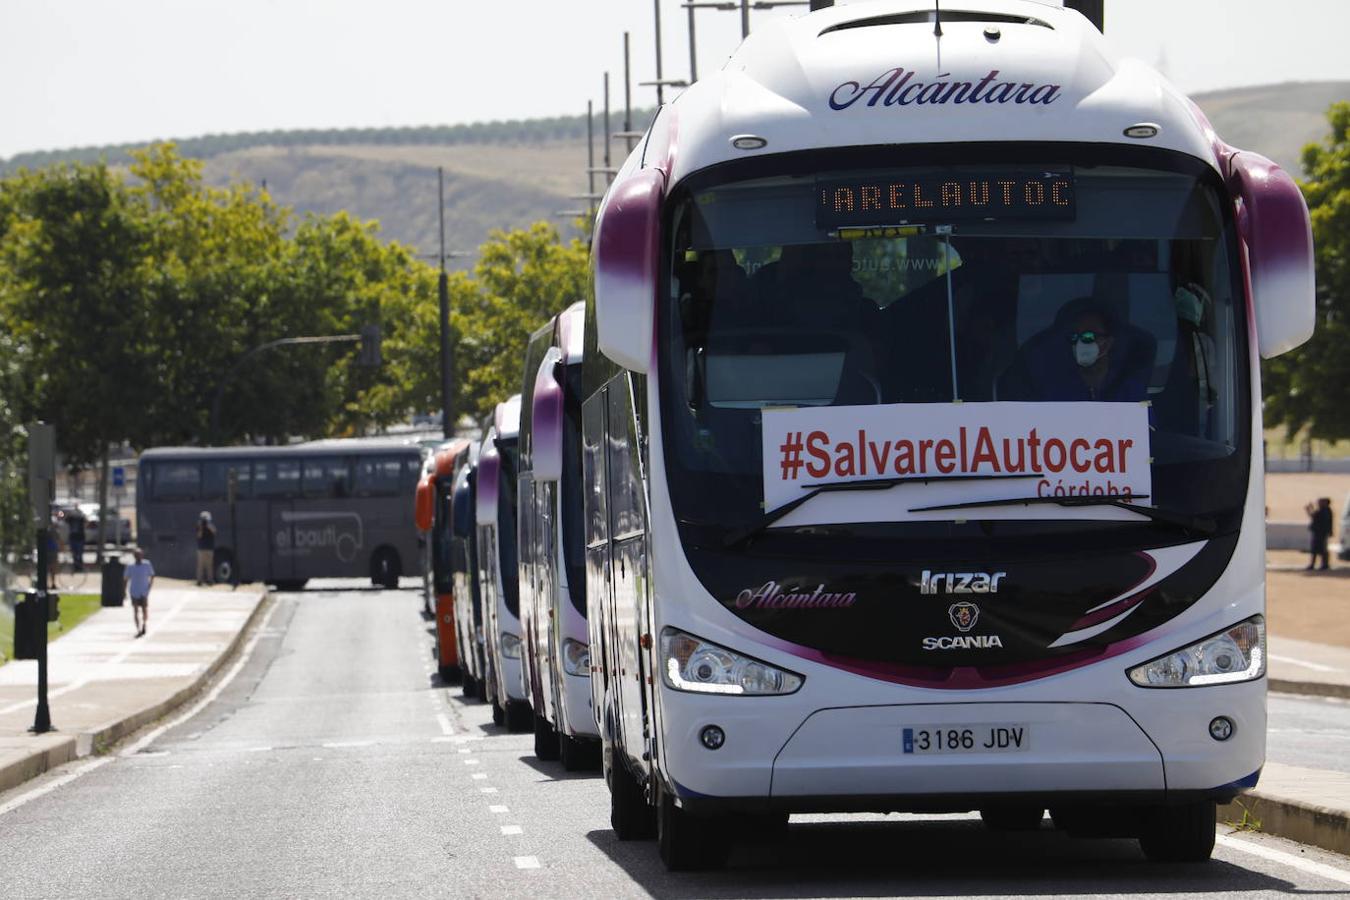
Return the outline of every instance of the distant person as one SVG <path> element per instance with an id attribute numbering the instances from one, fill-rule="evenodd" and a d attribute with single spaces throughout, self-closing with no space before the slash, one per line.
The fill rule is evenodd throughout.
<path id="1" fill-rule="evenodd" d="M 209 511 L 201 511 L 196 527 L 197 565 L 196 581 L 197 585 L 209 585 L 214 583 L 214 577 L 213 568 L 216 531 Z"/>
<path id="2" fill-rule="evenodd" d="M 144 558 L 143 551 L 137 547 L 134 551 L 135 561 L 126 568 L 124 575 L 124 591 L 130 597 L 137 638 L 145 635 L 148 622 L 148 601 L 155 575 L 152 563 Z"/>
<path id="3" fill-rule="evenodd" d="M 1330 497 L 1322 497 L 1317 500 L 1316 505 L 1310 503 L 1305 506 L 1305 511 L 1310 517 L 1309 529 L 1311 534 L 1310 560 L 1306 570 L 1312 570 L 1316 567 L 1322 570 L 1329 570 L 1329 562 L 1328 541 L 1333 531 L 1333 520 Z M 1315 566 L 1320 555 L 1322 561 L 1320 567 Z"/>
<path id="4" fill-rule="evenodd" d="M 83 558 L 86 539 L 86 525 L 84 515 L 77 510 L 72 510 L 67 517 L 68 541 L 72 557 L 72 570 L 76 572 L 83 572 Z"/>

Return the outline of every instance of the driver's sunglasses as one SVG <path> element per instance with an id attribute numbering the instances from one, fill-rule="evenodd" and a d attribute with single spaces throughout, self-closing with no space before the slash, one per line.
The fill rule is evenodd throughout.
<path id="1" fill-rule="evenodd" d="M 1070 342 L 1074 344 L 1081 342 L 1087 344 L 1093 344 L 1099 341 L 1110 337 L 1109 333 L 1101 331 L 1090 330 L 1086 330 L 1081 332 L 1073 332 L 1070 336 Z"/>

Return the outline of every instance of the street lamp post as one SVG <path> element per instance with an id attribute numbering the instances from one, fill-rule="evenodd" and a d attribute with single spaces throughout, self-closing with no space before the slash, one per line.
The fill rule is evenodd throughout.
<path id="1" fill-rule="evenodd" d="M 447 440 L 453 437 L 452 390 L 452 362 L 450 342 L 450 310 L 448 286 L 448 276 L 446 268 L 444 209 L 444 178 L 443 167 L 438 167 L 439 269 L 438 285 L 441 394 L 442 398 L 442 434 Z"/>

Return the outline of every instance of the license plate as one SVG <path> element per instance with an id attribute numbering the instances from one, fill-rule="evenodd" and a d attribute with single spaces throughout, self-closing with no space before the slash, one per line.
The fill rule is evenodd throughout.
<path id="1" fill-rule="evenodd" d="M 1014 752 L 1027 750 L 1029 746 L 1029 728 L 1025 725 L 1002 724 L 998 725 L 956 725 L 907 727 L 903 729 L 903 753 L 908 754 L 973 753 Z"/>

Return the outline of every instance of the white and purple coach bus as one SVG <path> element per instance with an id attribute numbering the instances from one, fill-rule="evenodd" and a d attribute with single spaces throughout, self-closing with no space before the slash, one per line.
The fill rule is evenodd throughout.
<path id="1" fill-rule="evenodd" d="M 596 220 L 583 392 L 586 547 L 594 700 L 618 837 L 656 836 L 668 867 L 718 865 L 738 833 L 781 826 L 794 811 L 979 811 L 990 829 L 1040 828 L 1045 810 L 1070 834 L 1136 836 L 1149 859 L 1205 860 L 1214 846 L 1215 805 L 1255 785 L 1264 761 L 1266 707 L 1262 429 L 1258 362 L 1305 342 L 1314 324 L 1312 248 L 1307 208 L 1293 180 L 1267 159 L 1225 145 L 1191 102 L 1148 66 L 1118 56 L 1084 16 L 1049 0 L 948 0 L 897 0 L 820 9 L 751 34 L 723 69 L 663 108 L 608 190 Z"/>

